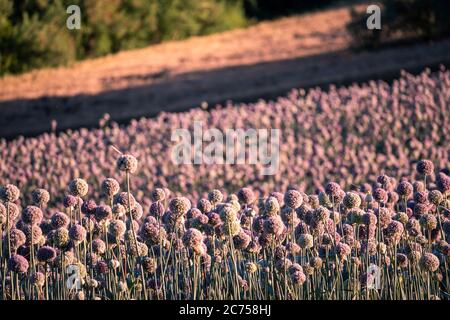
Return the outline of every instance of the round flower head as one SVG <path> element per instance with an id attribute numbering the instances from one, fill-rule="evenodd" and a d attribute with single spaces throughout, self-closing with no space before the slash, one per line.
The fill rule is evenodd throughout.
<path id="1" fill-rule="evenodd" d="M 187 248 L 191 249 L 200 245 L 203 241 L 203 237 L 202 233 L 198 230 L 194 228 L 191 228 L 187 230 L 183 236 L 183 243 Z"/>
<path id="2" fill-rule="evenodd" d="M 325 192 L 331 197 L 334 198 L 339 196 L 339 191 L 340 193 L 341 188 L 338 183 L 333 182 L 329 182 L 326 186 L 325 188 Z"/>
<path id="3" fill-rule="evenodd" d="M 101 186 L 103 193 L 106 197 L 111 198 L 119 192 L 120 188 L 118 181 L 112 178 L 108 178 L 103 181 Z"/>
<path id="4" fill-rule="evenodd" d="M 268 234 L 272 234 L 277 237 L 281 235 L 283 232 L 285 228 L 285 226 L 279 216 L 269 216 L 264 222 L 263 229 L 264 227 L 264 231 Z"/>
<path id="5" fill-rule="evenodd" d="M 203 214 L 201 214 L 197 216 L 193 219 L 194 224 L 200 226 L 204 226 L 208 224 L 209 220 L 208 216 Z"/>
<path id="6" fill-rule="evenodd" d="M 237 195 L 233 194 L 229 194 L 226 199 L 226 202 L 230 202 L 235 201 L 239 202 L 239 199 Z"/>
<path id="7" fill-rule="evenodd" d="M 12 184 L 8 184 L 5 186 L 0 188 L 0 199 L 4 201 L 5 202 L 14 202 L 18 200 L 20 196 L 20 192 L 18 188 L 14 185 Z"/>
<path id="8" fill-rule="evenodd" d="M 321 258 L 319 257 L 313 257 L 310 261 L 310 266 L 314 268 L 315 269 L 320 269 L 322 266 L 323 262 Z"/>
<path id="9" fill-rule="evenodd" d="M 424 204 L 428 203 L 428 193 L 425 191 L 419 191 L 414 194 L 414 200 L 416 203 L 420 203 Z"/>
<path id="10" fill-rule="evenodd" d="M 112 210 L 110 206 L 104 205 L 100 205 L 96 207 L 94 212 L 95 218 L 96 220 L 100 222 L 100 221 L 110 219 L 112 216 Z"/>
<path id="11" fill-rule="evenodd" d="M 395 220 L 400 222 L 405 225 L 407 224 L 405 223 L 407 223 L 409 219 L 408 215 L 404 212 L 398 212 L 394 217 Z"/>
<path id="12" fill-rule="evenodd" d="M 37 252 L 37 260 L 43 263 L 49 263 L 53 262 L 56 258 L 56 250 L 53 248 L 49 246 L 42 246 Z"/>
<path id="13" fill-rule="evenodd" d="M 58 248 L 65 248 L 68 244 L 70 239 L 69 236 L 69 232 L 68 230 L 64 228 L 53 230 L 51 239 L 53 244 Z M 73 225 L 76 226 L 78 225 Z"/>
<path id="14" fill-rule="evenodd" d="M 386 230 L 386 236 L 391 239 L 397 242 L 399 241 L 404 231 L 403 224 L 398 221 L 397 221 L 393 220 L 395 221 L 390 222 L 387 227 Z"/>
<path id="15" fill-rule="evenodd" d="M 88 192 L 89 187 L 86 181 L 80 178 L 76 178 L 69 183 L 69 191 L 73 196 L 78 197 L 84 197 Z"/>
<path id="16" fill-rule="evenodd" d="M 371 256 L 375 255 L 377 252 L 377 245 L 374 239 L 370 239 L 368 240 L 363 240 L 361 245 L 362 251 L 363 252 L 368 255 Z"/>
<path id="17" fill-rule="evenodd" d="M 35 206 L 28 206 L 23 210 L 22 215 L 22 219 L 25 223 L 30 224 L 37 224 L 41 223 L 43 216 L 43 214 L 40 208 Z"/>
<path id="18" fill-rule="evenodd" d="M 166 193 L 165 195 L 164 189 L 160 188 L 156 188 L 152 191 L 151 196 L 152 200 L 155 202 L 163 201 L 166 197 Z"/>
<path id="19" fill-rule="evenodd" d="M 428 194 L 428 198 L 431 203 L 437 206 L 443 201 L 443 197 L 442 193 L 438 190 L 433 190 Z"/>
<path id="20" fill-rule="evenodd" d="M 187 198 L 183 197 L 176 197 L 171 200 L 169 204 L 169 210 L 177 216 L 182 216 L 186 214 L 191 207 L 190 201 Z"/>
<path id="21" fill-rule="evenodd" d="M 420 224 L 423 228 L 427 230 L 431 230 L 436 229 L 438 223 L 436 218 L 434 215 L 430 214 L 425 214 L 421 215 L 419 220 Z"/>
<path id="22" fill-rule="evenodd" d="M 387 208 L 383 207 L 379 207 L 375 212 L 379 221 L 381 227 L 385 228 L 390 223 L 392 219 L 392 215 L 391 211 Z"/>
<path id="23" fill-rule="evenodd" d="M 142 218 L 143 214 L 143 210 L 142 206 L 138 203 L 136 203 L 136 205 L 131 211 L 132 218 L 137 221 L 138 221 Z"/>
<path id="24" fill-rule="evenodd" d="M 87 231 L 88 232 L 94 232 L 97 227 L 97 222 L 89 217 L 83 217 L 81 223 L 81 224 Z"/>
<path id="25" fill-rule="evenodd" d="M 281 208 L 282 205 L 283 207 L 284 195 L 282 193 L 275 191 L 274 191 L 269 194 L 269 197 L 273 197 L 276 198 Z"/>
<path id="26" fill-rule="evenodd" d="M 290 207 L 286 206 L 281 210 L 281 214 L 280 215 L 284 223 L 291 228 L 293 227 L 295 228 L 298 224 L 300 220 L 298 219 L 296 211 Z"/>
<path id="27" fill-rule="evenodd" d="M 105 253 L 106 249 L 106 245 L 104 241 L 100 239 L 94 239 L 92 242 L 92 251 L 97 254 L 101 255 Z"/>
<path id="28" fill-rule="evenodd" d="M 280 210 L 280 206 L 278 200 L 274 197 L 270 197 L 266 200 L 264 209 L 267 216 L 273 216 L 278 214 Z"/>
<path id="29" fill-rule="evenodd" d="M 66 195 L 63 200 L 64 207 L 69 208 L 74 208 L 77 203 L 77 198 L 75 196 L 71 195 Z"/>
<path id="30" fill-rule="evenodd" d="M 147 272 L 152 274 L 156 272 L 157 266 L 157 261 L 153 258 L 148 257 L 144 257 L 142 260 L 142 265 L 144 270 Z"/>
<path id="31" fill-rule="evenodd" d="M 114 196 L 114 204 L 119 204 L 126 208 L 128 211 L 128 193 L 126 192 L 120 192 Z M 130 200 L 130 208 L 133 209 L 136 205 L 136 201 L 133 195 L 131 194 L 129 194 Z"/>
<path id="32" fill-rule="evenodd" d="M 421 160 L 417 163 L 416 168 L 416 169 L 419 174 L 427 176 L 432 175 L 432 174 L 434 171 L 434 164 L 429 160 Z"/>
<path id="33" fill-rule="evenodd" d="M 382 175 L 377 178 L 377 182 L 381 185 L 382 188 L 389 191 L 390 189 L 391 191 L 392 186 L 394 183 L 394 179 L 389 177 L 390 176 L 384 175 Z"/>
<path id="34" fill-rule="evenodd" d="M 202 215 L 202 213 L 199 209 L 195 208 L 192 208 L 187 212 L 186 217 L 188 219 L 193 219 L 199 216 L 200 215 Z"/>
<path id="35" fill-rule="evenodd" d="M 144 257 L 148 255 L 148 248 L 146 244 L 141 242 L 131 242 L 130 246 L 129 247 L 131 255 L 137 257 Z"/>
<path id="36" fill-rule="evenodd" d="M 278 271 L 283 272 L 289 268 L 292 264 L 292 263 L 293 262 L 286 258 L 280 258 L 276 260 L 275 267 Z"/>
<path id="37" fill-rule="evenodd" d="M 299 191 L 293 190 L 289 190 L 285 193 L 284 197 L 284 201 L 285 205 L 293 209 L 296 209 L 301 206 L 303 202 L 303 198 Z"/>
<path id="38" fill-rule="evenodd" d="M 260 252 L 261 248 L 260 244 L 259 243 L 257 238 L 253 238 L 255 239 L 252 239 L 248 246 L 247 245 L 246 251 L 253 254 L 258 254 Z"/>
<path id="39" fill-rule="evenodd" d="M 206 199 L 200 199 L 197 203 L 197 208 L 204 214 L 206 214 L 212 211 L 213 207 L 210 201 Z"/>
<path id="40" fill-rule="evenodd" d="M 51 218 L 51 224 L 54 229 L 63 228 L 67 227 L 70 222 L 70 221 L 69 217 L 65 214 L 61 212 L 56 212 Z"/>
<path id="41" fill-rule="evenodd" d="M 383 203 L 387 202 L 388 198 L 388 194 L 387 194 L 386 190 L 385 190 L 381 188 L 376 188 L 373 193 L 373 198 L 378 202 Z"/>
<path id="42" fill-rule="evenodd" d="M 220 211 L 220 216 L 221 220 L 225 222 L 229 222 L 233 221 L 237 219 L 237 212 L 235 208 L 233 206 L 229 205 L 226 205 L 222 207 Z"/>
<path id="43" fill-rule="evenodd" d="M 110 222 L 108 228 L 109 233 L 113 236 L 113 238 L 117 239 L 121 238 L 125 234 L 126 228 L 126 227 L 125 223 L 121 220 L 113 220 L 111 221 Z"/>
<path id="44" fill-rule="evenodd" d="M 397 192 L 393 191 L 390 191 L 386 194 L 388 195 L 387 202 L 387 203 L 392 204 L 394 204 L 398 202 L 399 198 L 399 196 Z"/>
<path id="45" fill-rule="evenodd" d="M 50 199 L 50 195 L 48 191 L 44 189 L 35 189 L 32 193 L 32 198 L 33 202 L 36 206 L 40 206 L 40 207 L 45 205 L 48 203 Z"/>
<path id="46" fill-rule="evenodd" d="M 370 212 L 366 212 L 368 213 L 364 213 L 361 220 L 362 220 L 362 223 L 366 225 L 376 225 L 377 223 L 377 217 L 374 213 Z"/>
<path id="47" fill-rule="evenodd" d="M 126 171 L 132 174 L 133 174 L 137 171 L 138 163 L 137 159 L 134 156 L 126 154 L 123 154 L 118 158 L 117 163 L 117 168 L 121 171 Z"/>
<path id="48" fill-rule="evenodd" d="M 251 241 L 251 236 L 241 229 L 239 233 L 233 237 L 233 241 L 235 249 L 239 250 L 243 250 L 247 248 Z"/>
<path id="49" fill-rule="evenodd" d="M 237 195 L 240 202 L 247 205 L 253 203 L 253 202 L 255 199 L 255 197 L 253 191 L 249 188 L 241 188 L 238 193 Z"/>
<path id="50" fill-rule="evenodd" d="M 44 286 L 45 282 L 45 275 L 41 272 L 35 272 L 37 273 L 33 273 L 30 277 L 30 280 L 33 285 L 37 287 L 41 288 Z"/>
<path id="51" fill-rule="evenodd" d="M 345 243 L 341 242 L 335 246 L 335 252 L 341 260 L 342 259 L 346 259 L 347 256 L 351 253 L 351 249 L 349 245 Z"/>
<path id="52" fill-rule="evenodd" d="M 208 199 L 211 203 L 213 206 L 219 203 L 223 200 L 223 195 L 220 190 L 214 189 L 208 193 Z"/>
<path id="53" fill-rule="evenodd" d="M 313 213 L 313 217 L 314 221 L 319 222 L 324 222 L 328 220 L 330 216 L 330 214 L 329 210 L 322 206 L 317 207 L 319 208 L 314 209 Z"/>
<path id="54" fill-rule="evenodd" d="M 28 271 L 29 265 L 27 260 L 22 256 L 17 254 L 13 254 L 8 261 L 8 269 L 13 272 L 20 273 L 25 273 Z"/>
<path id="55" fill-rule="evenodd" d="M 27 225 L 23 226 L 22 230 L 26 237 L 26 243 L 28 246 L 32 244 L 38 244 L 42 236 L 42 231 L 39 226 L 35 225 L 34 226 L 30 225 Z"/>
<path id="56" fill-rule="evenodd" d="M 98 273 L 103 274 L 105 274 L 109 272 L 109 267 L 108 263 L 102 260 L 100 260 L 96 263 L 95 267 Z"/>
<path id="57" fill-rule="evenodd" d="M 13 228 L 9 230 L 10 236 L 11 249 L 14 250 L 15 250 L 26 243 L 26 236 L 21 230 L 14 228 Z"/>
<path id="58" fill-rule="evenodd" d="M 298 239 L 298 242 L 301 248 L 303 249 L 307 249 L 312 248 L 314 243 L 313 238 L 313 236 L 309 234 L 301 234 Z"/>
<path id="59" fill-rule="evenodd" d="M 297 285 L 303 285 L 305 283 L 306 279 L 306 275 L 302 272 L 297 271 L 292 273 L 291 272 L 290 276 L 293 283 Z"/>
<path id="60" fill-rule="evenodd" d="M 145 241 L 150 244 L 154 245 L 159 244 L 165 240 L 167 236 L 165 229 L 157 225 L 152 223 L 147 222 L 142 225 L 142 226 L 140 230 L 140 235 L 144 241 Z"/>
<path id="61" fill-rule="evenodd" d="M 437 177 L 436 180 L 436 184 L 438 188 L 444 195 L 449 194 L 450 194 L 450 177 L 445 174 L 446 173 L 440 172 Z"/>
<path id="62" fill-rule="evenodd" d="M 164 205 L 160 202 L 154 202 L 150 205 L 150 209 L 149 212 L 151 216 L 157 217 L 161 217 L 163 216 L 165 212 Z"/>
<path id="63" fill-rule="evenodd" d="M 396 257 L 398 267 L 403 268 L 403 269 L 408 267 L 408 259 L 406 255 L 404 254 L 398 253 Z"/>
<path id="64" fill-rule="evenodd" d="M 289 267 L 288 272 L 291 274 L 295 272 L 303 272 L 303 270 L 302 266 L 297 263 L 294 263 Z"/>
<path id="65" fill-rule="evenodd" d="M 256 272 L 257 272 L 258 268 L 257 264 L 256 264 L 252 262 L 247 262 L 245 266 L 245 269 L 247 273 L 252 274 Z"/>
<path id="66" fill-rule="evenodd" d="M 239 220 L 236 219 L 236 220 L 225 222 L 222 225 L 222 230 L 225 235 L 233 236 L 237 235 L 240 231 L 241 230 L 241 226 Z"/>
<path id="67" fill-rule="evenodd" d="M 87 216 L 93 216 L 97 207 L 97 205 L 95 201 L 91 199 L 86 201 L 82 203 L 81 209 L 82 213 L 86 215 Z"/>
<path id="68" fill-rule="evenodd" d="M 419 265 L 423 270 L 431 272 L 435 272 L 439 267 L 440 263 L 438 257 L 437 257 L 433 254 L 428 252 L 423 254 L 419 261 Z"/>
<path id="69" fill-rule="evenodd" d="M 419 217 L 423 215 L 429 214 L 428 213 L 430 208 L 428 204 L 418 203 L 414 205 L 414 214 Z"/>
<path id="70" fill-rule="evenodd" d="M 410 235 L 414 237 L 420 235 L 421 233 L 420 229 L 420 225 L 419 221 L 414 218 L 410 218 L 412 219 L 409 219 L 405 226 L 409 234 Z"/>
<path id="71" fill-rule="evenodd" d="M 399 195 L 400 196 L 404 198 L 409 198 L 413 193 L 413 188 L 412 184 L 407 181 L 401 181 L 397 187 L 397 192 Z"/>
<path id="72" fill-rule="evenodd" d="M 365 213 L 364 210 L 357 208 L 353 208 L 348 211 L 347 216 L 349 223 L 356 224 L 361 224 L 362 222 L 363 217 Z"/>
<path id="73" fill-rule="evenodd" d="M 358 208 L 361 204 L 361 199 L 360 197 L 357 193 L 353 192 L 347 192 L 343 200 L 343 203 L 346 208 L 350 209 L 354 208 Z"/>

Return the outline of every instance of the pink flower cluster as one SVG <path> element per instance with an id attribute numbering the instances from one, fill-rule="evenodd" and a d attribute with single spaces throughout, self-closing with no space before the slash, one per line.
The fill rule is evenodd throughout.
<path id="1" fill-rule="evenodd" d="M 257 195 L 267 194 L 270 190 L 284 190 L 290 185 L 296 185 L 301 191 L 312 192 L 331 179 L 345 186 L 367 182 L 373 183 L 380 173 L 392 176 L 414 178 L 416 162 L 422 158 L 430 159 L 438 169 L 449 168 L 450 122 L 449 112 L 450 98 L 450 72 L 443 70 L 433 73 L 427 70 L 416 76 L 404 73 L 390 84 L 380 81 L 371 81 L 365 84 L 338 88 L 331 86 L 328 91 L 313 89 L 307 91 L 294 89 L 286 96 L 274 101 L 259 101 L 251 104 L 229 105 L 206 111 L 199 108 L 183 113 L 163 113 L 152 119 L 142 118 L 124 126 L 112 123 L 110 127 L 89 130 L 83 129 L 56 134 L 47 133 L 33 138 L 20 137 L 12 141 L 0 140 L 0 184 L 14 183 L 24 192 L 26 200 L 31 200 L 31 190 L 42 187 L 54 195 L 62 195 L 72 178 L 83 177 L 93 188 L 95 197 L 99 197 L 100 184 L 107 177 L 113 176 L 117 154 L 110 146 L 137 157 L 140 165 L 131 181 L 131 189 L 136 190 L 135 198 L 147 209 L 151 203 L 150 195 L 154 187 L 163 186 L 178 194 L 188 195 L 191 200 L 205 195 L 207 191 L 219 186 L 223 191 L 236 192 L 242 185 L 251 187 Z M 172 146 L 171 135 L 174 130 L 180 128 L 192 129 L 193 121 L 201 121 L 204 128 L 281 129 L 280 162 L 278 173 L 271 176 L 261 176 L 259 165 L 176 165 L 171 160 Z M 50 202 L 61 200 L 55 196 Z"/>

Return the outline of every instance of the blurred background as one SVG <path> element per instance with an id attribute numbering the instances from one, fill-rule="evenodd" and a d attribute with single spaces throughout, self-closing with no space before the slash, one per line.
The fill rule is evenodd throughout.
<path id="1" fill-rule="evenodd" d="M 231 100 L 243 102 L 274 98 L 295 87 L 307 88 L 364 81 L 375 78 L 388 80 L 397 77 L 402 68 L 415 74 L 426 67 L 437 68 L 449 60 L 450 19 L 446 16 L 450 11 L 450 2 L 437 0 L 385 0 L 376 2 L 323 0 L 179 0 L 0 0 L 0 106 L 3 116 L 0 122 L 0 137 L 13 138 L 19 135 L 34 135 L 51 130 L 96 126 L 105 113 L 118 123 L 142 116 L 153 116 L 162 111 L 180 111 L 201 105 L 206 108 Z M 366 29 L 367 6 L 373 2 L 381 7 L 382 30 Z M 66 7 L 74 4 L 81 8 L 81 30 L 66 29 Z"/>

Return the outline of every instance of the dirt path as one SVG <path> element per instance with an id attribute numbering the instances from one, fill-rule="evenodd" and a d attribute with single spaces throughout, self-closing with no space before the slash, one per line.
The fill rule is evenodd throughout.
<path id="1" fill-rule="evenodd" d="M 401 68 L 411 71 L 419 70 L 426 66 L 433 66 L 450 61 L 450 40 L 431 45 L 420 45 L 406 48 L 386 49 L 375 53 L 363 52 L 355 53 L 348 50 L 350 39 L 344 28 L 350 17 L 347 7 L 327 11 L 262 23 L 252 27 L 204 37 L 197 37 L 185 41 L 171 42 L 78 63 L 70 67 L 35 71 L 19 76 L 9 76 L 0 79 L 0 137 L 13 137 L 20 134 L 32 135 L 50 130 L 52 118 L 58 122 L 58 129 L 74 128 L 84 126 L 95 126 L 103 113 L 109 113 L 113 120 L 122 122 L 140 116 L 153 116 L 162 111 L 178 111 L 197 106 L 206 101 L 211 105 L 231 99 L 237 101 L 250 101 L 260 98 L 273 98 L 295 87 L 307 87 L 322 85 L 396 76 Z"/>

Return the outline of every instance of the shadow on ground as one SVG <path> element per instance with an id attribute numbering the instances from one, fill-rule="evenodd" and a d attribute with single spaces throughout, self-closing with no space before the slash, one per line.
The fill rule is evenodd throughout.
<path id="1" fill-rule="evenodd" d="M 272 99 L 284 94 L 293 88 L 309 88 L 317 86 L 325 88 L 330 84 L 342 85 L 374 79 L 382 79 L 388 81 L 400 75 L 400 68 L 412 73 L 421 72 L 425 67 L 436 68 L 441 64 L 448 65 L 450 61 L 450 39 L 434 44 L 423 44 L 399 48 L 384 49 L 376 52 L 352 52 L 347 50 L 293 59 L 247 65 L 175 75 L 165 72 L 143 76 L 157 80 L 155 84 L 129 87 L 125 89 L 105 91 L 95 95 L 80 95 L 60 97 L 43 97 L 36 99 L 20 99 L 0 102 L 1 117 L 0 122 L 0 137 L 10 139 L 20 135 L 31 136 L 50 131 L 52 119 L 57 121 L 59 130 L 98 126 L 98 121 L 105 113 L 109 113 L 113 121 L 125 123 L 131 119 L 143 116 L 152 117 L 163 111 L 168 112 L 179 112 L 198 106 L 205 101 L 211 106 L 231 100 L 238 102 L 249 102 L 261 99 Z M 119 81 L 122 79 L 105 79 L 105 81 Z"/>

